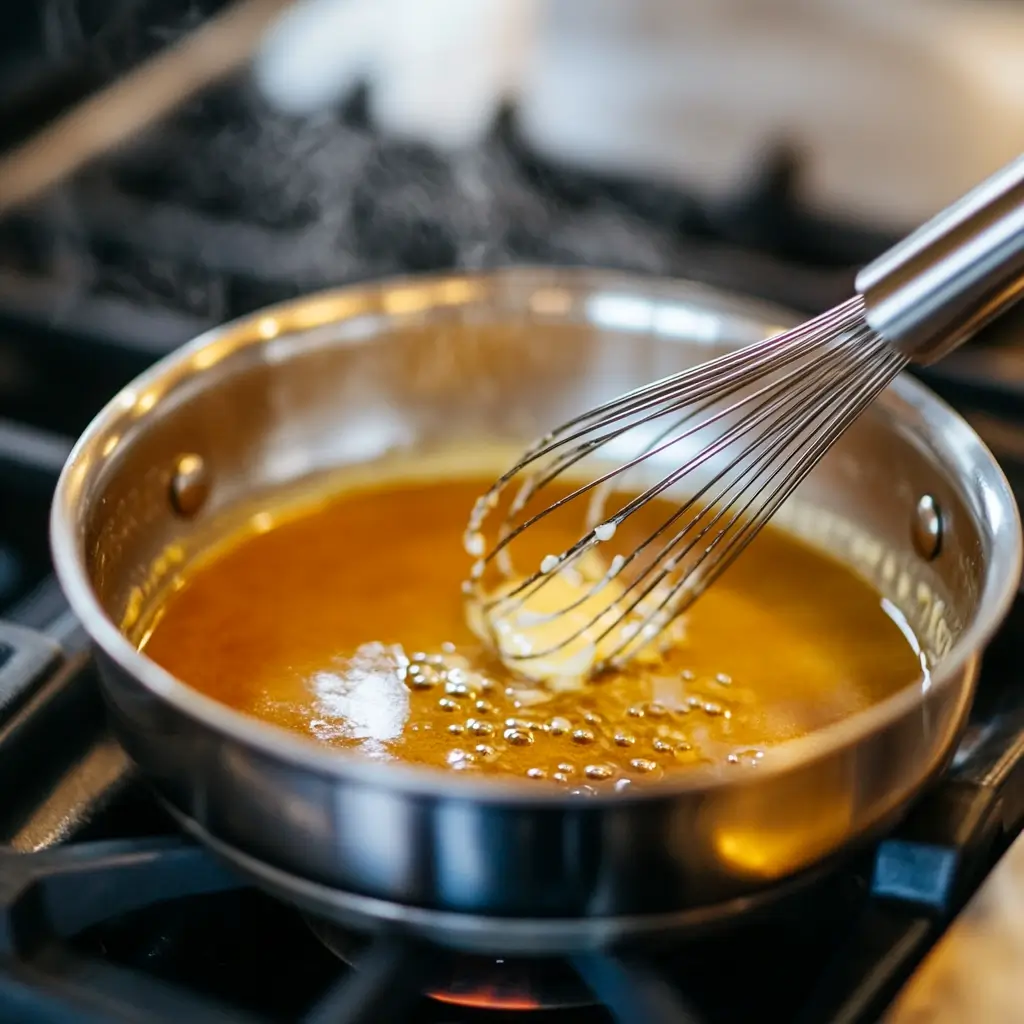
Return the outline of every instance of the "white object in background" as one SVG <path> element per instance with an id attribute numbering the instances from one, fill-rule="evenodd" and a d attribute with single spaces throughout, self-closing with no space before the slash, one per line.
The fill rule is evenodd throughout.
<path id="1" fill-rule="evenodd" d="M 975 0 L 772 0 L 549 0 L 530 73 L 523 76 L 520 106 L 525 133 L 539 151 L 604 170 L 652 174 L 714 196 L 735 190 L 766 148 L 781 141 L 795 145 L 805 154 L 804 198 L 815 207 L 899 227 L 926 219 L 1024 149 L 1024 6 Z"/>
<path id="2" fill-rule="evenodd" d="M 470 145 L 484 134 L 502 101 L 516 99 L 526 139 L 542 154 L 575 166 L 667 180 L 711 197 L 740 187 L 768 146 L 787 141 L 806 155 L 805 200 L 826 212 L 855 215 L 898 229 L 926 218 L 1024 149 L 1024 6 L 988 0 L 410 0 L 301 0 L 269 39 L 256 69 L 266 93 L 290 110 L 309 110 L 330 100 L 360 76 L 370 81 L 372 115 L 383 130 L 444 146 Z"/>
<path id="3" fill-rule="evenodd" d="M 362 78 L 371 84 L 370 109 L 375 121 L 387 132 L 447 147 L 474 144 L 487 132 L 502 101 L 513 94 L 521 78 L 526 48 L 533 39 L 534 0 L 299 0 L 269 35 L 255 65 L 257 82 L 282 109 L 303 114 L 329 103 Z"/>

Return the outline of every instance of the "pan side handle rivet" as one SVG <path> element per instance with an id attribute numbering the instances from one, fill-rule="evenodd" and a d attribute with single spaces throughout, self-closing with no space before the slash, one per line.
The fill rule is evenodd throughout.
<path id="1" fill-rule="evenodd" d="M 192 518 L 200 511 L 209 496 L 210 488 L 209 476 L 206 465 L 201 456 L 193 453 L 180 455 L 175 464 L 170 485 L 170 503 L 176 513 L 185 518 Z"/>
<path id="2" fill-rule="evenodd" d="M 925 494 L 918 500 L 912 523 L 912 537 L 915 549 L 923 559 L 930 561 L 937 557 L 941 550 L 943 526 L 939 505 L 932 495 Z"/>

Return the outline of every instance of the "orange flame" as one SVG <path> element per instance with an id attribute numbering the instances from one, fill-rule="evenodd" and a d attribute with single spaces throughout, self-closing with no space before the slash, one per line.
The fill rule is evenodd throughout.
<path id="1" fill-rule="evenodd" d="M 515 1011 L 531 1011 L 541 1009 L 541 1004 L 536 1000 L 524 995 L 503 994 L 495 988 L 482 987 L 472 991 L 463 993 L 441 991 L 428 993 L 429 997 L 442 1003 L 474 1009 L 481 1009 Z"/>

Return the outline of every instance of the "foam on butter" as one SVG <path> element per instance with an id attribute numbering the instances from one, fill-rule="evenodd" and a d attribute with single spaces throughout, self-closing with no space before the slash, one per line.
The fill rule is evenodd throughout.
<path id="1" fill-rule="evenodd" d="M 628 657 L 638 663 L 657 663 L 666 647 L 678 643 L 685 633 L 682 618 L 662 627 L 656 613 L 668 591 L 658 586 L 625 617 L 621 613 L 636 597 L 624 597 L 626 586 L 619 577 L 620 557 L 607 567 L 592 549 L 570 566 L 557 569 L 557 559 L 546 559 L 540 569 L 549 576 L 543 584 L 505 602 L 499 599 L 522 585 L 526 577 L 505 579 L 498 590 L 472 595 L 467 604 L 467 621 L 477 635 L 492 646 L 508 670 L 557 690 L 579 688 L 606 661 Z"/>

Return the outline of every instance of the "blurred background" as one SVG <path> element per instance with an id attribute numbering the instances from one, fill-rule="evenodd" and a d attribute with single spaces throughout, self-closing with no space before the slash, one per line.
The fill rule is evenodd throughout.
<path id="1" fill-rule="evenodd" d="M 1024 148 L 1024 4 L 1009 0 L 302 0 L 244 0 L 233 6 L 260 26 L 248 59 L 98 160 L 0 216 L 0 326 L 17 324 L 19 344 L 0 342 L 0 414 L 74 434 L 115 386 L 160 354 L 210 325 L 309 289 L 391 273 L 529 262 L 589 264 L 692 277 L 812 312 L 845 297 L 857 266 Z M 199 36 L 231 11 L 221 0 L 7 0 L 0 11 L 0 150 L 9 154 L 77 103 L 128 76 L 161 50 Z M 92 126 L 116 138 L 120 106 L 94 110 Z M 66 370 L 59 382 L 39 370 L 57 359 Z M 174 93 L 174 75 L 149 88 Z M 71 133 L 53 144 L 72 148 L 82 141 Z"/>

